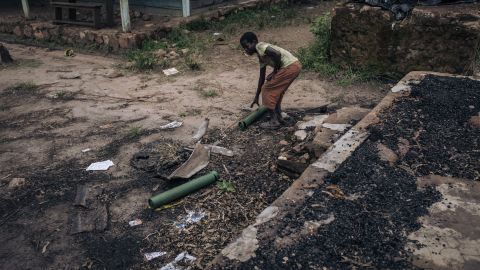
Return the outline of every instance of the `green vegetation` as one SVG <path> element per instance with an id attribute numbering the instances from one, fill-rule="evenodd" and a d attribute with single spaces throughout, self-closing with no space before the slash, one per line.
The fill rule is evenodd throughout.
<path id="1" fill-rule="evenodd" d="M 332 79 L 337 80 L 338 84 L 342 86 L 347 86 L 357 82 L 361 82 L 370 80 L 378 76 L 379 72 L 373 68 L 367 69 L 362 69 L 351 67 L 342 67 L 331 62 L 330 52 L 331 42 L 331 17 L 329 13 L 327 13 L 314 20 L 311 30 L 315 36 L 315 40 L 306 48 L 301 48 L 298 52 L 298 56 L 302 64 L 304 69 L 314 71 L 319 73 L 323 76 Z"/>
<path id="2" fill-rule="evenodd" d="M 219 94 L 215 91 L 217 90 L 211 89 L 203 90 L 203 89 L 199 91 L 199 92 L 201 96 L 201 97 L 206 98 L 213 98 L 218 96 Z"/>
<path id="3" fill-rule="evenodd" d="M 285 3 L 284 4 L 272 5 L 259 8 L 243 10 L 229 15 L 219 20 L 197 20 L 173 29 L 166 35 L 168 36 L 160 41 L 152 40 L 146 40 L 139 49 L 131 51 L 127 55 L 128 60 L 132 62 L 131 69 L 138 71 L 142 71 L 151 70 L 158 66 L 165 68 L 170 66 L 170 61 L 159 59 L 159 57 L 154 53 L 160 49 L 167 51 L 175 51 L 180 54 L 181 49 L 188 49 L 187 53 L 182 55 L 184 64 L 189 69 L 194 71 L 202 69 L 197 56 L 214 42 L 215 38 L 209 33 L 201 32 L 207 30 L 217 32 L 227 35 L 236 33 L 242 29 L 251 29 L 255 30 L 262 29 L 266 27 L 278 27 L 290 24 L 299 20 L 307 19 L 298 15 L 298 10 Z"/>
<path id="4" fill-rule="evenodd" d="M 217 182 L 217 188 L 224 192 L 234 192 L 235 190 L 234 184 L 230 181 L 224 180 Z"/>
<path id="5" fill-rule="evenodd" d="M 200 115 L 202 111 L 199 109 L 188 109 L 188 110 L 179 114 L 180 117 L 195 116 Z"/>
<path id="6" fill-rule="evenodd" d="M 198 31 L 211 30 L 224 33 L 225 34 L 232 34 L 239 30 L 249 28 L 249 29 L 258 30 L 267 27 L 278 27 L 288 25 L 293 23 L 297 20 L 302 20 L 309 19 L 298 15 L 298 10 L 287 3 L 280 3 L 282 4 L 270 5 L 253 9 L 242 10 L 227 16 L 224 19 L 216 21 L 194 21 L 185 25 L 186 29 L 193 31 Z"/>
<path id="7" fill-rule="evenodd" d="M 130 138 L 134 138 L 139 137 L 142 133 L 143 131 L 141 127 L 133 127 L 131 128 L 130 129 L 128 135 Z"/>
<path id="8" fill-rule="evenodd" d="M 30 94 L 34 94 L 39 88 L 39 86 L 31 82 L 22 82 L 8 88 L 7 88 L 5 92 L 9 94 L 23 95 Z"/>

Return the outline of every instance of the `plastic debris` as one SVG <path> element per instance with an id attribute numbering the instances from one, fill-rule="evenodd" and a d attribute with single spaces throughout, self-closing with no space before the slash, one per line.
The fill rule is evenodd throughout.
<path id="1" fill-rule="evenodd" d="M 105 160 L 107 161 L 97 162 L 90 164 L 86 170 L 88 171 L 105 170 L 109 170 L 107 169 L 115 164 L 110 160 Z"/>
<path id="2" fill-rule="evenodd" d="M 174 122 L 171 122 L 167 124 L 160 126 L 160 129 L 164 130 L 165 129 L 174 129 L 179 127 L 183 125 L 183 122 L 176 121 L 172 121 Z"/>
<path id="3" fill-rule="evenodd" d="M 195 142 L 199 141 L 205 134 L 208 128 L 209 123 L 209 119 L 207 117 L 202 123 L 196 133 L 192 138 L 194 141 Z"/>
<path id="4" fill-rule="evenodd" d="M 220 154 L 226 156 L 232 157 L 234 155 L 233 151 L 226 148 L 214 145 L 203 145 L 208 149 L 210 149 L 211 153 Z"/>
<path id="5" fill-rule="evenodd" d="M 179 73 L 179 71 L 175 68 L 171 68 L 163 70 L 163 73 L 167 76 L 169 76 L 174 75 Z"/>
<path id="6" fill-rule="evenodd" d="M 165 252 L 151 252 L 149 253 L 145 253 L 144 256 L 147 261 L 149 261 L 156 258 L 163 256 L 167 253 Z"/>
<path id="7" fill-rule="evenodd" d="M 141 221 L 143 220 L 137 219 L 133 220 L 128 222 L 129 226 L 133 227 L 136 226 L 140 225 L 144 222 Z"/>
<path id="8" fill-rule="evenodd" d="M 187 179 L 191 177 L 204 168 L 208 165 L 210 156 L 210 150 L 203 146 L 202 144 L 198 143 L 195 148 L 192 154 L 190 155 L 189 159 L 178 168 L 168 177 L 169 179 L 180 178 Z"/>
<path id="9" fill-rule="evenodd" d="M 187 215 L 179 221 L 174 223 L 174 226 L 179 229 L 183 230 L 184 229 L 190 225 L 198 222 L 204 218 L 205 217 L 205 213 L 201 212 L 189 211 L 187 211 Z"/>
<path id="10" fill-rule="evenodd" d="M 80 151 L 83 153 L 85 153 L 91 151 L 91 149 L 89 148 L 87 148 Z"/>
<path id="11" fill-rule="evenodd" d="M 187 267 L 178 264 L 187 264 L 192 262 L 196 260 L 196 257 L 195 257 L 191 255 L 186 252 L 183 252 L 176 256 L 176 257 L 173 261 L 159 269 L 162 270 L 186 270 L 192 268 L 188 266 L 185 266 Z"/>

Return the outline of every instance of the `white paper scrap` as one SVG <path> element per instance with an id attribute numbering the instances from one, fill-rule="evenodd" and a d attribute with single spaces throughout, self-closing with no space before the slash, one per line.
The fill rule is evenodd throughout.
<path id="1" fill-rule="evenodd" d="M 143 223 L 142 220 L 138 219 L 134 219 L 136 220 L 129 221 L 128 224 L 132 227 L 140 225 Z"/>
<path id="2" fill-rule="evenodd" d="M 158 257 L 163 256 L 167 253 L 165 252 L 152 252 L 150 253 L 145 253 L 144 256 L 147 261 L 149 261 Z"/>
<path id="3" fill-rule="evenodd" d="M 180 72 L 175 68 L 171 68 L 169 69 L 163 70 L 163 73 L 167 76 L 175 75 L 176 74 Z"/>
<path id="4" fill-rule="evenodd" d="M 172 129 L 177 128 L 181 126 L 182 126 L 183 122 L 173 121 L 173 122 L 160 126 L 160 129 Z"/>
<path id="5" fill-rule="evenodd" d="M 110 160 L 105 160 L 107 161 L 97 162 L 90 164 L 86 170 L 88 171 L 105 170 L 109 170 L 107 169 L 115 164 Z"/>

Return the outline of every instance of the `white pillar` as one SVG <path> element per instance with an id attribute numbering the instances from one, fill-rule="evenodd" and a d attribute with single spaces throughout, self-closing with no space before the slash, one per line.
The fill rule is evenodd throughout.
<path id="1" fill-rule="evenodd" d="M 30 10 L 28 0 L 21 0 L 24 13 L 26 19 L 30 19 Z"/>
<path id="2" fill-rule="evenodd" d="M 190 0 L 182 0 L 182 9 L 183 17 L 189 17 L 190 15 Z"/>
<path id="3" fill-rule="evenodd" d="M 122 23 L 122 27 L 124 32 L 129 32 L 131 29 L 130 17 L 129 12 L 129 7 L 128 0 L 121 0 L 119 1 L 120 5 L 121 17 Z"/>

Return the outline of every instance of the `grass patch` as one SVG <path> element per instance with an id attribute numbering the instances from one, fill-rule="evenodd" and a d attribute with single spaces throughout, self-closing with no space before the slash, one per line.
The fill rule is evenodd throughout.
<path id="1" fill-rule="evenodd" d="M 291 24 L 297 20 L 305 20 L 304 16 L 298 16 L 298 10 L 294 5 L 286 3 L 280 3 L 282 4 L 270 5 L 253 9 L 248 9 L 236 12 L 225 17 L 223 20 L 213 21 L 200 20 L 191 22 L 185 25 L 185 28 L 191 31 L 199 31 L 212 30 L 228 34 L 232 34 L 239 30 L 247 28 L 258 30 L 264 29 L 266 27 L 278 27 Z"/>
<path id="2" fill-rule="evenodd" d="M 35 94 L 39 88 L 40 87 L 32 82 L 23 82 L 21 83 L 15 84 L 15 85 L 8 88 L 7 88 L 5 92 L 9 94 L 22 95 Z"/>
<path id="3" fill-rule="evenodd" d="M 206 98 L 213 98 L 219 96 L 219 94 L 216 90 L 212 89 L 203 90 L 203 89 L 199 91 L 199 92 L 201 96 L 201 97 Z"/>
<path id="4" fill-rule="evenodd" d="M 140 127 L 133 127 L 129 129 L 128 133 L 128 137 L 131 138 L 136 138 L 140 136 L 143 132 L 142 128 Z"/>
<path id="5" fill-rule="evenodd" d="M 217 188 L 224 192 L 234 192 L 235 190 L 234 184 L 230 181 L 224 180 L 217 182 Z"/>
<path id="6" fill-rule="evenodd" d="M 379 71 L 373 68 L 364 68 L 342 67 L 331 62 L 331 57 L 330 53 L 331 45 L 331 14 L 327 13 L 318 17 L 314 21 L 311 28 L 311 32 L 315 35 L 315 39 L 309 46 L 300 49 L 297 53 L 298 57 L 302 64 L 304 69 L 317 72 L 324 77 L 331 79 L 336 80 L 339 85 L 343 86 L 347 86 L 355 83 L 368 81 L 378 77 L 380 73 Z"/>
<path id="7" fill-rule="evenodd" d="M 188 109 L 188 110 L 179 114 L 180 117 L 195 116 L 200 115 L 202 111 L 199 109 Z"/>

